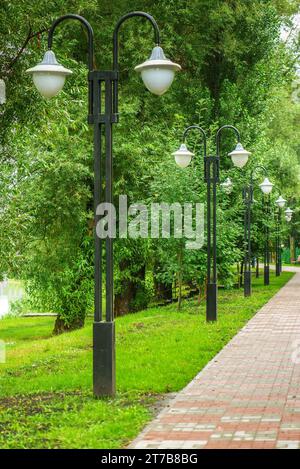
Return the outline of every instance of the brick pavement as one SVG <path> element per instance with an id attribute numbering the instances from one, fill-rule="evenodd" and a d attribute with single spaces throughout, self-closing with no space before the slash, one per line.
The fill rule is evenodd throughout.
<path id="1" fill-rule="evenodd" d="M 178 448 L 197 449 L 216 448 L 257 449 L 261 448 L 300 449 L 300 273 L 297 273 L 246 325 L 222 350 L 159 414 L 132 443 L 128 448 L 138 448 L 173 449 Z"/>

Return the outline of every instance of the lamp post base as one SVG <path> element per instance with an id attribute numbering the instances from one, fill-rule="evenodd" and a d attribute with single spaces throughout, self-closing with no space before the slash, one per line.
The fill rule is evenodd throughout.
<path id="1" fill-rule="evenodd" d="M 270 266 L 266 265 L 264 267 L 264 285 L 269 285 L 270 282 L 269 277 L 269 267 Z"/>
<path id="2" fill-rule="evenodd" d="M 217 321 L 217 284 L 215 283 L 209 283 L 208 285 L 207 283 L 206 302 L 206 318 L 207 322 Z"/>
<path id="3" fill-rule="evenodd" d="M 276 264 L 276 275 L 277 277 L 280 276 L 280 266 L 278 262 Z"/>
<path id="4" fill-rule="evenodd" d="M 245 271 L 244 274 L 244 296 L 247 297 L 251 296 L 252 291 L 251 282 L 251 271 Z"/>
<path id="5" fill-rule="evenodd" d="M 115 366 L 115 327 L 114 322 L 95 322 L 93 325 L 93 386 L 94 396 L 97 397 L 114 396 L 116 391 Z"/>

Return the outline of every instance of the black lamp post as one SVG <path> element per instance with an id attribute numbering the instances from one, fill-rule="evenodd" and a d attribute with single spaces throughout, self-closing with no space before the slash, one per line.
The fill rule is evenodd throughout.
<path id="1" fill-rule="evenodd" d="M 166 58 L 160 44 L 160 33 L 156 22 L 153 17 L 146 13 L 138 11 L 134 11 L 122 16 L 117 23 L 113 35 L 113 65 L 112 70 L 102 71 L 95 69 L 94 47 L 94 36 L 92 27 L 86 19 L 79 15 L 69 14 L 62 16 L 52 23 L 48 37 L 48 49 L 41 64 L 26 71 L 33 75 L 33 81 L 42 95 L 49 98 L 56 95 L 63 87 L 66 76 L 72 73 L 57 62 L 52 49 L 53 36 L 56 28 L 60 23 L 66 20 L 75 20 L 83 24 L 87 31 L 88 39 L 88 88 L 89 92 L 88 105 L 88 123 L 94 126 L 94 205 L 95 227 L 94 233 L 95 245 L 95 253 L 94 276 L 95 280 L 93 342 L 93 387 L 95 396 L 113 396 L 115 392 L 115 334 L 113 304 L 114 299 L 113 290 L 113 241 L 111 237 L 106 237 L 105 243 L 106 293 L 106 309 L 104 317 L 102 310 L 102 240 L 96 235 L 96 227 L 101 218 L 97 213 L 97 208 L 101 202 L 102 184 L 104 180 L 102 173 L 102 152 L 105 157 L 105 203 L 112 203 L 113 191 L 113 182 L 112 133 L 113 125 L 119 121 L 118 108 L 118 86 L 119 82 L 118 63 L 118 36 L 121 25 L 128 19 L 134 17 L 141 17 L 149 21 L 154 30 L 155 40 L 156 45 L 153 50 L 150 59 L 135 68 L 141 75 L 145 85 L 154 94 L 161 95 L 168 89 L 172 82 L 176 71 L 182 69 L 179 65 L 172 62 Z M 105 145 L 101 142 L 104 135 Z"/>
<path id="2" fill-rule="evenodd" d="M 201 134 L 203 143 L 204 163 L 204 180 L 207 186 L 207 280 L 206 303 L 206 317 L 207 321 L 217 321 L 217 184 L 219 183 L 220 161 L 220 152 L 221 134 L 223 130 L 228 129 L 232 130 L 235 134 L 238 142 L 235 149 L 230 154 L 234 165 L 241 168 L 247 163 L 250 153 L 243 148 L 240 142 L 240 133 L 233 125 L 224 125 L 217 131 L 216 138 L 216 155 L 207 155 L 207 139 L 205 131 L 199 125 L 193 125 L 186 128 L 183 134 L 183 142 L 178 150 L 173 153 L 176 162 L 182 169 L 188 166 L 194 154 L 188 150 L 185 141 L 188 133 L 192 130 L 197 130 Z"/>
<path id="3" fill-rule="evenodd" d="M 282 210 L 286 204 L 286 200 L 281 196 L 281 193 L 277 187 L 274 188 L 277 192 L 278 198 L 275 202 L 277 208 L 275 211 L 275 270 L 276 276 L 280 276 L 281 272 L 281 226 Z"/>
<path id="4" fill-rule="evenodd" d="M 285 217 L 285 219 L 287 223 L 290 223 L 291 222 L 294 210 L 290 209 L 290 207 L 289 207 L 284 211 Z M 292 245 L 291 240 L 291 236 L 290 239 L 290 258 L 291 256 L 291 249 Z"/>
<path id="5" fill-rule="evenodd" d="M 285 219 L 287 223 L 289 223 L 291 222 L 294 210 L 290 209 L 290 207 L 289 207 L 284 211 L 285 217 Z M 291 260 L 291 252 L 292 244 L 291 239 L 292 239 L 290 235 L 290 262 Z"/>
<path id="6" fill-rule="evenodd" d="M 263 204 L 265 215 L 265 230 L 264 257 L 264 285 L 269 285 L 270 281 L 270 261 L 269 240 L 269 232 L 270 234 L 269 225 L 269 218 L 271 214 L 270 205 L 270 196 L 266 195 L 263 200 Z"/>
<path id="7" fill-rule="evenodd" d="M 281 270 L 281 251 L 280 240 L 281 220 L 281 212 L 279 208 L 278 207 L 275 213 L 276 230 L 275 249 L 275 272 L 276 276 L 280 276 Z"/>
<path id="8" fill-rule="evenodd" d="M 253 199 L 255 178 L 258 170 L 262 171 L 264 174 L 266 176 L 267 172 L 266 168 L 261 165 L 257 165 L 255 169 L 251 171 L 249 184 L 244 187 L 243 192 L 243 198 L 245 206 L 244 223 L 244 296 L 246 297 L 251 296 L 252 290 L 251 267 L 252 263 L 251 256 L 251 207 L 253 203 Z M 259 185 L 263 193 L 267 195 L 272 191 L 273 184 L 265 177 L 265 180 Z M 265 276 L 267 271 L 265 261 Z M 265 252 L 265 260 L 266 262 L 266 250 Z M 267 245 L 269 244 L 267 241 Z"/>

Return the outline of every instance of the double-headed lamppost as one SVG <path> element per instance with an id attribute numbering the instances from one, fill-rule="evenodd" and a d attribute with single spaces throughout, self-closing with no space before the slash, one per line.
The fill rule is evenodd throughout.
<path id="1" fill-rule="evenodd" d="M 294 211 L 288 207 L 284 212 L 285 212 L 285 218 L 287 222 L 290 222 L 292 220 L 292 216 Z"/>
<path id="2" fill-rule="evenodd" d="M 207 185 L 207 279 L 206 302 L 206 317 L 207 321 L 217 321 L 217 216 L 216 212 L 217 206 L 217 184 L 219 183 L 220 163 L 220 153 L 221 133 L 226 129 L 231 129 L 235 134 L 238 142 L 235 149 L 230 154 L 234 166 L 241 168 L 247 163 L 250 153 L 244 149 L 240 142 L 240 133 L 233 125 L 224 125 L 217 131 L 216 138 L 216 155 L 207 155 L 207 139 L 205 131 L 199 125 L 193 125 L 186 128 L 183 134 L 183 142 L 178 150 L 173 153 L 176 162 L 179 167 L 184 168 L 189 165 L 194 154 L 189 151 L 185 143 L 187 135 L 191 130 L 197 130 L 201 134 L 203 143 L 204 163 L 204 180 Z M 229 181 L 227 188 L 232 184 Z"/>
<path id="3" fill-rule="evenodd" d="M 223 192 L 227 195 L 230 195 L 232 192 L 233 188 L 233 184 L 232 180 L 228 177 L 224 182 L 220 183 L 221 188 Z"/>
<path id="4" fill-rule="evenodd" d="M 288 223 L 291 222 L 293 213 L 293 210 L 289 207 L 284 211 L 285 215 L 285 219 Z M 290 246 L 291 248 L 291 244 L 290 242 Z"/>
<path id="5" fill-rule="evenodd" d="M 253 194 L 254 196 L 254 187 L 255 179 L 258 169 L 264 173 L 265 177 L 268 171 L 261 165 L 257 165 L 255 169 L 251 171 L 250 176 L 250 180 L 249 184 L 244 187 L 243 192 L 243 198 L 245 206 L 244 223 L 244 291 L 244 296 L 246 297 L 251 296 L 252 289 L 251 268 L 252 263 L 251 256 L 251 207 L 254 201 Z M 271 193 L 273 185 L 267 177 L 264 180 L 259 186 L 264 195 L 267 195 Z"/>
<path id="6" fill-rule="evenodd" d="M 264 257 L 264 285 L 269 285 L 270 281 L 270 244 L 269 240 L 270 236 L 269 222 L 271 214 L 270 199 L 270 194 L 272 190 L 273 184 L 266 177 L 264 181 L 260 186 L 263 192 L 264 197 L 263 200 L 263 204 L 265 215 L 265 234 Z"/>
<path id="7" fill-rule="evenodd" d="M 276 186 L 275 189 L 279 195 L 278 199 L 275 202 L 277 209 L 275 213 L 276 228 L 275 253 L 275 270 L 276 276 L 280 276 L 281 272 L 281 235 L 281 227 L 282 209 L 285 207 L 286 201 L 282 196 L 278 188 Z"/>
<path id="8" fill-rule="evenodd" d="M 58 63 L 52 50 L 53 35 L 57 26 L 65 20 L 75 20 L 80 22 L 86 29 L 88 37 L 88 88 L 89 92 L 88 105 L 88 121 L 94 128 L 94 207 L 95 267 L 94 272 L 95 284 L 94 307 L 93 344 L 93 387 L 95 396 L 113 396 L 115 392 L 115 335 L 113 305 L 113 246 L 112 239 L 107 237 L 105 241 L 106 247 L 105 251 L 106 257 L 106 306 L 105 317 L 102 313 L 102 243 L 96 234 L 96 226 L 100 218 L 96 210 L 101 201 L 102 183 L 104 179 L 102 173 L 102 151 L 105 156 L 105 203 L 112 203 L 113 189 L 112 126 L 119 121 L 118 108 L 119 61 L 118 40 L 120 27 L 128 19 L 134 17 L 141 17 L 149 21 L 154 30 L 156 44 L 149 59 L 134 69 L 141 74 L 144 83 L 148 90 L 157 95 L 161 95 L 165 93 L 172 83 L 175 72 L 181 69 L 180 65 L 174 63 L 165 57 L 163 50 L 160 46 L 160 34 L 158 26 L 153 17 L 146 13 L 138 11 L 134 11 L 122 16 L 117 23 L 113 35 L 113 66 L 111 70 L 103 71 L 95 69 L 94 47 L 94 36 L 92 27 L 86 19 L 79 15 L 69 14 L 62 16 L 52 23 L 48 37 L 48 49 L 41 63 L 26 71 L 32 75 L 34 83 L 41 94 L 45 97 L 50 98 L 56 95 L 63 87 L 66 76 L 73 73 Z M 104 134 L 105 146 L 101 142 Z"/>

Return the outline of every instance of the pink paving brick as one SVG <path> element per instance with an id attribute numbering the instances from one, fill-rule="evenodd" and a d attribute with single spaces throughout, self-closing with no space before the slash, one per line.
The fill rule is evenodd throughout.
<path id="1" fill-rule="evenodd" d="M 213 448 L 246 449 L 266 449 L 270 448 L 293 449 L 300 449 L 300 363 L 291 359 L 295 346 L 295 341 L 300 341 L 300 270 L 246 325 L 200 373 L 174 398 L 131 444 L 129 448 L 155 448 L 174 449 L 178 448 L 205 449 Z"/>

